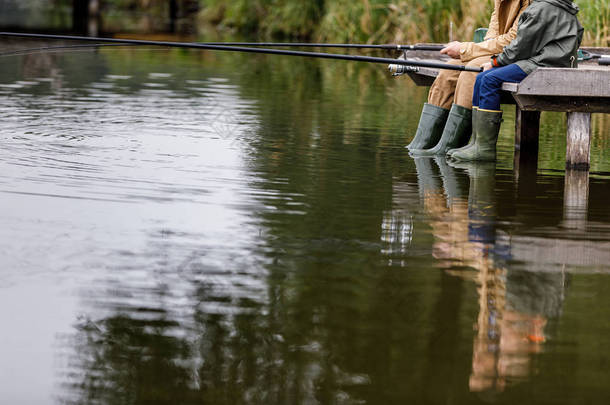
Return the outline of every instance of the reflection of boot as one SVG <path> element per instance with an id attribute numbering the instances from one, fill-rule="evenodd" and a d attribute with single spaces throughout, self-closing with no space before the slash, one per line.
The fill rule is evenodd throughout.
<path id="1" fill-rule="evenodd" d="M 454 152 L 451 156 L 452 159 L 460 161 L 494 161 L 496 158 L 496 145 L 502 120 L 502 111 L 493 111 L 480 109 L 476 115 L 476 120 L 473 124 L 476 128 L 476 138 L 473 146 L 466 150 Z"/>
<path id="2" fill-rule="evenodd" d="M 423 108 L 418 127 L 415 137 L 407 147 L 409 150 L 416 149 L 426 149 L 435 145 L 441 136 L 446 122 L 449 111 L 446 109 L 436 106 L 432 104 L 426 103 Z"/>
<path id="3" fill-rule="evenodd" d="M 471 113 L 471 134 L 468 143 L 464 146 L 454 149 L 449 149 L 446 154 L 449 158 L 454 153 L 458 151 L 463 151 L 473 146 L 476 139 L 476 127 L 473 125 L 476 120 L 479 109 L 478 107 L 473 106 Z"/>
<path id="4" fill-rule="evenodd" d="M 495 243 L 495 218 L 496 214 L 495 209 L 495 163 L 489 162 L 450 162 L 451 167 L 466 169 L 470 178 L 469 201 L 468 205 L 469 219 L 469 241 L 490 244 Z"/>
<path id="5" fill-rule="evenodd" d="M 438 176 L 438 172 L 435 170 L 431 159 L 427 158 L 414 158 L 417 174 L 420 195 L 423 199 L 428 193 L 438 194 L 441 187 Z"/>
<path id="6" fill-rule="evenodd" d="M 470 180 L 469 199 L 472 202 L 480 202 L 483 204 L 493 204 L 494 200 L 496 166 L 495 162 L 459 162 L 451 161 L 448 163 L 451 168 L 465 170 Z"/>
<path id="7" fill-rule="evenodd" d="M 467 196 L 468 180 L 466 175 L 462 171 L 458 172 L 455 168 L 448 165 L 444 157 L 436 157 L 434 160 L 439 168 L 442 178 L 444 188 L 447 199 L 447 206 L 451 207 L 456 199 L 462 199 Z"/>
<path id="8" fill-rule="evenodd" d="M 465 138 L 471 134 L 472 122 L 472 110 L 455 104 L 453 104 L 449 113 L 440 141 L 432 149 L 412 149 L 411 154 L 418 156 L 442 156 L 450 149 L 459 147 L 463 145 L 468 141 Z"/>

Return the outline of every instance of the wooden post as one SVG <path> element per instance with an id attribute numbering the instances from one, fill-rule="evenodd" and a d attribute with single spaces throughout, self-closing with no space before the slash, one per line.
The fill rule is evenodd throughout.
<path id="1" fill-rule="evenodd" d="M 78 33 L 93 36 L 99 36 L 99 22 L 100 0 L 73 0 L 73 30 Z"/>
<path id="2" fill-rule="evenodd" d="M 537 170 L 537 165 L 539 144 L 540 111 L 522 111 L 517 104 L 516 108 L 515 129 L 515 144 L 514 167 L 517 178 L 521 171 L 527 171 L 535 174 Z"/>
<path id="3" fill-rule="evenodd" d="M 179 11 L 179 6 L 177 0 L 170 0 L 169 3 L 169 11 L 170 31 L 171 33 L 175 33 L 177 28 L 177 25 L 176 25 L 178 17 Z"/>
<path id="4" fill-rule="evenodd" d="M 567 169 L 565 174 L 564 195 L 564 224 L 567 228 L 576 229 L 585 229 L 586 225 L 589 194 L 589 172 L 582 170 L 571 170 Z"/>
<path id="5" fill-rule="evenodd" d="M 541 113 L 538 111 L 524 111 L 520 109 L 518 105 L 516 107 L 516 116 L 515 123 L 516 127 L 515 142 L 515 149 L 523 151 L 524 149 L 528 154 L 537 156 L 539 144 L 539 133 L 540 117 Z"/>
<path id="6" fill-rule="evenodd" d="M 567 137 L 566 160 L 566 169 L 588 170 L 590 165 L 590 151 L 591 129 L 591 113 L 567 112 Z"/>
<path id="7" fill-rule="evenodd" d="M 92 36 L 96 37 L 99 36 L 99 22 L 100 0 L 89 0 L 88 11 L 88 27 L 87 32 L 88 36 Z"/>
<path id="8" fill-rule="evenodd" d="M 72 13 L 72 30 L 80 34 L 84 34 L 87 30 L 88 10 L 88 0 L 73 0 Z"/>

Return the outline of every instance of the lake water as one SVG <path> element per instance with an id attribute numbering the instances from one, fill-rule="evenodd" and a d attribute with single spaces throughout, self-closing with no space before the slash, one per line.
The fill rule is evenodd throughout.
<path id="1" fill-rule="evenodd" d="M 404 78 L 390 79 L 383 66 L 260 56 L 109 47 L 103 50 L 0 56 L 0 403 L 159 404 L 459 404 L 498 403 L 606 404 L 610 398 L 610 216 L 610 117 L 595 116 L 591 178 L 565 191 L 565 122 L 562 114 L 543 114 L 538 169 L 529 170 L 513 166 L 514 107 L 506 106 L 497 164 L 450 165 L 443 159 L 411 159 L 404 147 L 413 135 L 427 91 Z"/>

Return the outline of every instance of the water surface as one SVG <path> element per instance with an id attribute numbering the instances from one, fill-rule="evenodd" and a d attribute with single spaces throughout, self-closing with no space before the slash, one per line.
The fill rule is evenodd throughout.
<path id="1" fill-rule="evenodd" d="M 403 147 L 413 135 L 426 92 L 405 79 L 391 80 L 382 67 L 327 61 L 126 48 L 0 57 L 0 323 L 0 397 L 7 403 L 138 404 L 142 403 L 287 404 L 488 403 L 606 403 L 610 396 L 608 356 L 610 341 L 610 246 L 608 116 L 595 117 L 591 177 L 569 191 L 564 186 L 565 125 L 561 114 L 543 115 L 538 171 L 513 167 L 513 109 L 508 105 L 499 146 L 499 163 L 450 165 L 443 159 L 411 159 Z"/>

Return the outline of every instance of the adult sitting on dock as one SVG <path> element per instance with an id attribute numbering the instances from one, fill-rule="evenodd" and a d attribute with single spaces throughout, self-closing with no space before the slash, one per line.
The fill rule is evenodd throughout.
<path id="1" fill-rule="evenodd" d="M 500 108 L 500 93 L 503 83 L 519 83 L 539 67 L 577 67 L 578 49 L 582 41 L 584 31 L 576 16 L 580 9 L 570 0 L 532 0 L 532 4 L 528 7 L 520 18 L 516 39 L 504 49 L 500 55 L 492 57 L 491 61 L 484 66 L 485 71 L 477 76 L 473 96 L 473 142 L 467 146 L 447 153 L 452 159 L 465 161 L 480 160 L 496 160 L 496 145 L 503 114 Z"/>
<path id="2" fill-rule="evenodd" d="M 423 109 L 416 134 L 413 140 L 407 147 L 413 155 L 443 155 L 450 149 L 460 147 L 468 141 L 471 133 L 472 105 L 472 95 L 477 73 L 448 70 L 442 70 L 430 89 L 428 100 Z M 529 5 L 531 0 L 495 0 L 488 32 L 483 42 L 452 42 L 440 52 L 453 58 L 449 63 L 457 65 L 464 65 L 478 68 L 489 62 L 492 55 L 498 54 L 516 37 L 518 21 L 521 14 Z"/>

